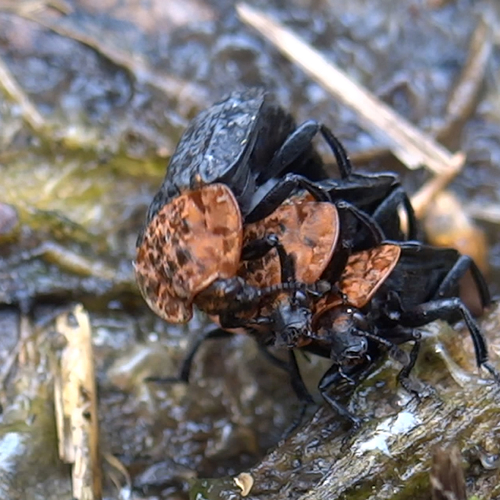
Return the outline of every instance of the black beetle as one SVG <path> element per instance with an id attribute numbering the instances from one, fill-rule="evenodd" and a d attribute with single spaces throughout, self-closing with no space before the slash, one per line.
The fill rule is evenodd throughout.
<path id="1" fill-rule="evenodd" d="M 289 295 L 282 294 L 277 298 L 282 303 L 270 302 L 269 315 L 274 318 L 272 326 L 267 332 L 247 326 L 247 332 L 261 344 L 284 345 L 292 349 L 296 348 L 332 359 L 332 365 L 322 378 L 318 387 L 325 401 L 340 414 L 350 420 L 354 430 L 361 421 L 337 401 L 330 391 L 344 380 L 352 383 L 369 371 L 374 361 L 387 351 L 404 365 L 397 378 L 406 390 L 417 393 L 408 378 L 418 356 L 421 335 L 416 329 L 440 318 L 451 323 L 463 319 L 468 328 L 474 345 L 478 367 L 485 367 L 499 383 L 500 375 L 488 361 L 487 343 L 473 316 L 481 314 L 490 301 L 489 291 L 483 277 L 474 262 L 454 249 L 436 248 L 413 241 L 409 242 L 384 241 L 377 246 L 353 253 L 349 256 L 334 290 L 310 304 L 312 317 L 309 328 L 303 328 L 296 334 L 290 336 L 289 327 L 295 332 L 296 311 L 291 314 L 289 305 L 294 303 Z M 301 416 L 312 399 L 304 385 L 297 367 L 294 353 L 291 349 L 289 364 L 275 359 L 275 363 L 289 371 L 293 388 L 304 404 Z M 182 380 L 188 381 L 189 368 L 200 339 L 183 364 L 181 372 Z M 397 346 L 408 342 L 414 342 L 409 357 Z M 221 329 L 210 332 L 210 337 L 221 337 L 226 334 Z M 290 272 L 297 272 L 301 278 L 303 269 L 296 270 L 292 268 Z M 287 248 L 292 248 L 291 243 L 287 242 Z M 284 341 L 278 341 L 281 335 Z"/>
<path id="2" fill-rule="evenodd" d="M 318 301 L 312 323 L 313 327 L 308 339 L 302 340 L 305 344 L 304 349 L 332 359 L 334 363 L 319 382 L 319 390 L 326 401 L 340 413 L 357 425 L 360 420 L 336 402 L 329 392 L 339 381 L 339 374 L 347 379 L 357 372 L 364 372 L 379 355 L 382 350 L 388 351 L 405 364 L 398 375 L 398 380 L 408 391 L 415 392 L 408 378 L 417 358 L 420 344 L 420 333 L 415 329 L 438 319 L 452 323 L 463 319 L 473 340 L 478 367 L 484 367 L 499 383 L 500 375 L 488 361 L 487 343 L 471 311 L 479 316 L 490 302 L 489 291 L 482 275 L 472 259 L 451 248 L 438 248 L 416 242 L 397 242 L 387 241 L 378 247 L 351 255 L 338 284 L 342 297 L 333 294 Z M 408 342 L 414 342 L 408 359 L 396 346 Z"/>
<path id="3" fill-rule="evenodd" d="M 191 318 L 193 300 L 203 310 L 215 313 L 236 301 L 243 307 L 274 291 L 250 288 L 234 274 L 242 251 L 248 257 L 252 256 L 252 249 L 241 248 L 243 218 L 258 187 L 258 179 L 264 169 L 273 166 L 276 175 L 292 170 L 301 174 L 305 170 L 311 182 L 325 177 L 320 160 L 310 143 L 304 143 L 301 127 L 296 128 L 293 119 L 261 89 L 250 89 L 243 92 L 237 92 L 198 115 L 184 133 L 170 161 L 164 181 L 149 207 L 145 224 L 137 239 L 136 277 L 142 294 L 152 309 L 166 321 L 183 322 Z M 282 154 L 289 155 L 290 147 L 297 152 L 297 143 L 301 144 L 299 152 L 289 161 Z M 205 289 L 205 294 L 197 297 Z"/>
<path id="4" fill-rule="evenodd" d="M 348 212 L 367 228 L 373 240 L 382 237 L 381 229 L 360 210 L 336 196 L 341 189 L 347 195 L 360 190 L 367 191 L 378 186 L 389 199 L 395 191 L 394 177 L 382 178 L 377 186 L 375 176 L 352 176 L 349 165 L 341 164 L 342 156 L 338 153 L 339 143 L 327 128 L 313 121 L 306 122 L 296 128 L 290 115 L 274 104 L 263 90 L 251 89 L 241 93 L 233 93 L 229 98 L 216 104 L 196 117 L 185 132 L 171 160 L 162 186 L 149 207 L 145 225 L 137 240 L 136 275 L 140 290 L 150 307 L 163 319 L 173 322 L 185 322 L 191 318 L 193 303 L 207 313 L 231 318 L 236 303 L 238 309 L 253 308 L 264 297 L 286 290 L 318 294 L 321 287 L 307 287 L 302 283 L 281 283 L 274 287 L 262 289 L 250 286 L 235 274 L 240 255 L 245 259 L 258 259 L 276 245 L 276 240 L 255 241 L 242 248 L 243 223 L 261 219 L 272 213 L 295 189 L 306 189 L 319 201 L 333 202 L 342 210 Z M 342 180 L 327 182 L 320 157 L 313 150 L 311 141 L 318 132 L 322 134 L 338 158 Z"/>
<path id="5" fill-rule="evenodd" d="M 489 291 L 482 275 L 472 259 L 451 248 L 437 248 L 414 241 L 405 242 L 385 241 L 379 245 L 350 255 L 336 285 L 336 289 L 313 303 L 311 326 L 293 337 L 288 348 L 297 348 L 332 360 L 332 364 L 317 385 L 324 400 L 336 411 L 351 422 L 355 431 L 362 421 L 336 400 L 331 391 L 343 381 L 353 384 L 369 372 L 373 364 L 386 351 L 404 365 L 397 378 L 405 389 L 418 395 L 418 392 L 410 382 L 409 375 L 417 360 L 421 336 L 416 329 L 438 319 L 452 323 L 463 319 L 469 331 L 473 342 L 478 367 L 484 367 L 499 384 L 500 374 L 488 361 L 487 343 L 473 315 L 479 316 L 490 303 Z M 266 340 L 271 345 L 284 345 L 290 340 L 289 325 L 295 331 L 296 314 L 290 314 L 290 301 L 286 298 L 280 305 L 272 304 L 270 316 L 275 316 L 272 330 Z M 302 416 L 306 407 L 312 400 L 301 378 L 293 351 L 290 351 L 290 363 L 274 361 L 290 373 L 292 386 L 303 403 Z M 408 342 L 414 342 L 409 357 L 398 346 Z M 249 331 L 260 343 L 264 340 L 260 331 Z M 187 366 L 183 365 L 183 376 L 188 374 Z M 284 336 L 285 342 L 276 342 L 280 336 Z M 300 418 L 295 421 L 294 427 L 300 422 Z"/>
<path id="6" fill-rule="evenodd" d="M 240 92 L 233 92 L 226 98 L 198 114 L 191 122 L 183 134 L 169 163 L 164 181 L 151 203 L 146 217 L 145 228 L 163 206 L 185 191 L 198 189 L 203 186 L 218 183 L 228 185 L 235 197 L 244 218 L 250 207 L 257 204 L 252 200 L 259 187 L 269 180 L 293 172 L 313 181 L 327 178 L 320 159 L 312 147 L 308 121 L 297 128 L 292 116 L 283 110 L 264 89 L 252 88 Z M 138 247 L 142 238 L 142 231 L 138 238 Z"/>
<path id="7" fill-rule="evenodd" d="M 268 288 L 281 282 L 290 283 L 300 282 L 312 284 L 320 279 L 327 280 L 334 285 L 340 276 L 351 253 L 379 245 L 383 238 L 406 238 L 415 236 L 417 232 L 415 217 L 410 203 L 395 174 L 367 175 L 353 173 L 351 164 L 342 144 L 328 131 L 342 178 L 317 181 L 318 190 L 331 200 L 336 200 L 338 205 L 315 202 L 311 195 L 299 194 L 290 197 L 270 215 L 254 223 L 246 223 L 243 230 L 245 243 L 259 241 L 270 248 L 274 245 L 277 251 L 267 253 L 259 259 L 247 260 L 243 254 L 239 272 L 246 282 L 262 288 Z M 269 297 L 260 311 L 240 309 L 235 311 L 231 318 L 214 318 L 218 323 L 230 328 L 240 328 L 254 336 L 259 343 L 297 347 L 310 329 L 315 297 L 296 289 Z M 213 329 L 206 332 L 196 340 L 182 366 L 179 379 L 188 382 L 191 363 L 197 350 L 206 338 L 220 338 L 230 334 L 222 329 Z M 342 210 L 342 204 L 338 200 L 345 198 L 354 205 L 366 211 L 365 216 L 381 229 L 381 233 L 369 231 L 370 224 L 363 224 L 349 212 Z M 398 209 L 401 204 L 405 209 L 408 222 L 408 232 L 403 235 Z M 298 383 L 296 391 L 303 393 Z M 293 365 L 295 359 L 290 351 Z"/>

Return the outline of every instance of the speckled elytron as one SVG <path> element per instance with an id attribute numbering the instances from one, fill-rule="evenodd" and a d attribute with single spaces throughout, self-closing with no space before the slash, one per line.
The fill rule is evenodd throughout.
<path id="1" fill-rule="evenodd" d="M 355 253 L 349 256 L 345 267 L 340 277 L 338 284 L 339 289 L 345 296 L 344 302 L 352 307 L 361 308 L 365 306 L 372 298 L 398 263 L 401 252 L 400 246 L 391 244 L 383 244 L 371 249 Z M 328 308 L 327 305 L 332 299 L 330 295 L 319 300 L 316 306 L 315 311 L 316 315 L 321 314 Z"/>
<path id="2" fill-rule="evenodd" d="M 261 217 L 265 217 L 281 204 L 281 200 L 274 201 L 264 200 L 267 190 L 275 188 L 280 176 L 290 172 L 307 175 L 307 179 L 316 180 L 325 178 L 321 160 L 312 147 L 309 135 L 304 136 L 297 130 L 293 118 L 262 89 L 253 88 L 232 94 L 201 113 L 190 123 L 171 158 L 164 181 L 150 205 L 144 225 L 137 239 L 136 277 L 142 294 L 151 309 L 168 322 L 186 322 L 192 317 L 192 301 L 209 314 L 229 311 L 236 307 L 235 300 L 239 300 L 243 309 L 262 293 L 244 282 L 236 273 L 242 251 L 243 221 L 248 212 L 257 210 Z"/>
<path id="3" fill-rule="evenodd" d="M 234 277 L 238 268 L 242 245 L 242 221 L 238 205 L 234 196 L 227 186 L 220 184 L 212 184 L 194 191 L 188 191 L 172 200 L 158 211 L 145 230 L 141 244 L 138 248 L 135 266 L 136 277 L 142 294 L 151 309 L 163 319 L 170 322 L 187 322 L 192 316 L 192 303 L 195 296 L 216 280 Z"/>
<path id="4" fill-rule="evenodd" d="M 303 193 L 289 198 L 270 215 L 255 223 L 244 225 L 243 238 L 244 244 L 273 235 L 277 237 L 285 252 L 293 260 L 295 271 L 295 279 L 305 283 L 312 284 L 319 280 L 323 272 L 329 263 L 337 244 L 339 235 L 339 218 L 337 209 L 332 203 L 316 202 L 310 194 Z M 249 260 L 241 262 L 238 274 L 250 284 L 261 287 L 274 285 L 282 282 L 285 278 L 282 273 L 280 260 L 277 249 L 272 249 L 260 259 Z"/>

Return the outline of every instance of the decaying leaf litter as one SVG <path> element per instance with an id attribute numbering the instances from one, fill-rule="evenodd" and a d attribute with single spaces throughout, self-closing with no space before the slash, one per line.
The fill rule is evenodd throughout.
<path id="1" fill-rule="evenodd" d="M 249 497 L 291 494 L 295 499 L 308 490 L 315 499 L 336 488 L 335 472 L 348 469 L 350 477 L 356 477 L 355 461 L 363 471 L 367 459 L 381 465 L 355 480 L 360 498 L 391 498 L 425 490 L 430 423 L 418 426 L 423 459 L 417 464 L 399 459 L 418 474 L 396 473 L 382 453 L 362 455 L 331 468 L 339 449 L 329 415 L 321 411 L 303 431 L 281 447 L 255 469 L 250 468 L 286 427 L 294 402 L 282 399 L 288 379 L 265 363 L 248 340 L 240 338 L 207 347 L 196 362 L 194 387 L 150 387 L 142 381 L 149 375 L 172 375 L 176 370 L 186 344 L 185 328 L 169 328 L 146 312 L 133 281 L 130 264 L 133 242 L 146 206 L 181 131 L 195 112 L 239 85 L 261 83 L 271 87 L 300 120 L 312 117 L 329 123 L 354 152 L 385 146 L 361 130 L 356 117 L 282 58 L 253 31 L 236 22 L 236 13 L 217 4 L 189 4 L 191 17 L 166 9 L 156 19 L 174 20 L 159 27 L 136 5 L 110 2 L 103 12 L 95 2 L 25 2 L 0 2 L 3 42 L 1 56 L 5 82 L 15 82 L 0 105 L 3 181 L 2 202 L 15 206 L 19 220 L 2 234 L 1 301 L 6 304 L 2 324 L 5 359 L 3 405 L 4 443 L 20 442 L 9 457 L 17 465 L 5 477 L 6 499 L 22 488 L 26 499 L 41 492 L 48 498 L 70 498 L 69 469 L 57 460 L 55 433 L 44 431 L 52 422 L 51 378 L 37 374 L 50 372 L 48 359 L 55 353 L 53 318 L 68 309 L 68 299 L 82 301 L 90 313 L 100 396 L 102 450 L 129 470 L 136 498 L 183 496 L 196 473 L 203 477 L 249 471 L 254 479 Z M 492 204 L 497 200 L 494 172 L 497 116 L 495 112 L 495 57 L 484 57 L 494 42 L 487 38 L 474 50 L 473 30 L 480 32 L 480 16 L 490 5 L 479 1 L 474 8 L 453 2 L 444 6 L 410 6 L 405 2 L 391 13 L 383 1 L 369 6 L 388 17 L 381 28 L 373 21 L 362 2 L 351 2 L 347 9 L 333 2 L 327 9 L 298 4 L 273 16 L 302 36 L 349 73 L 424 130 L 459 120 L 446 106 L 456 94 L 466 123 L 460 147 L 467 153 L 468 165 L 453 186 L 458 195 Z M 403 396 L 391 386 L 395 369 L 385 365 L 380 372 L 389 403 L 354 400 L 360 411 L 374 418 L 359 440 L 375 438 L 384 417 Z M 478 493 L 495 482 L 474 466 L 473 443 L 465 425 L 448 434 L 468 452 L 469 476 L 479 478 Z M 483 385 L 485 411 L 476 413 L 486 450 L 495 453 L 487 426 L 491 414 L 489 388 Z M 129 488 L 122 468 L 105 465 L 105 493 L 118 499 L 116 484 Z M 404 32 L 404 42 L 394 45 L 399 35 L 376 45 L 386 28 L 409 18 L 417 21 Z M 446 375 L 438 361 L 436 372 L 456 400 L 469 402 Z M 412 36 L 427 34 L 420 54 L 406 55 Z M 431 399 L 412 409 L 420 419 L 437 403 Z M 33 469 L 39 452 L 53 449 L 43 468 Z M 408 187 L 422 186 L 422 173 L 408 174 Z M 494 312 L 484 326 L 487 332 L 497 332 Z M 440 24 L 453 20 L 457 33 L 446 34 Z M 459 380 L 467 376 L 449 358 L 444 355 Z M 123 20 L 130 21 L 136 13 L 134 29 L 123 31 Z M 495 226 L 485 226 L 490 240 L 495 244 Z M 384 61 L 390 49 L 394 66 L 373 63 Z M 382 168 L 392 169 L 392 159 L 383 156 Z M 296 449 L 316 439 L 299 458 Z M 46 444 L 24 438 L 43 434 Z M 411 432 L 407 432 L 403 443 L 412 447 Z M 31 402 L 19 414 L 20 401 Z M 370 393 L 370 382 L 357 393 Z M 121 29 L 113 34 L 113 17 Z M 224 366 L 220 361 L 221 344 L 224 350 Z M 190 329 L 202 327 L 197 318 Z M 496 280 L 493 249 L 493 286 Z M 480 70 L 467 72 L 475 63 Z"/>

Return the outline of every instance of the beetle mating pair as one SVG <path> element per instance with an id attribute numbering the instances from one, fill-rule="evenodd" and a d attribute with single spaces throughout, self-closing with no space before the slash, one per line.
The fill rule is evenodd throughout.
<path id="1" fill-rule="evenodd" d="M 141 292 L 153 311 L 168 322 L 186 322 L 191 318 L 193 303 L 221 326 L 204 337 L 221 336 L 230 329 L 243 329 L 260 343 L 307 350 L 331 358 L 333 363 L 319 384 L 320 392 L 330 405 L 354 423 L 359 422 L 329 394 L 340 373 L 345 376 L 366 366 L 382 350 L 400 353 L 398 345 L 412 340 L 414 344 L 410 357 L 398 377 L 408 389 L 408 376 L 417 356 L 420 336 L 414 329 L 440 317 L 449 321 L 464 319 L 474 341 L 477 363 L 499 378 L 488 360 L 486 342 L 467 306 L 480 313 L 490 300 L 485 282 L 472 260 L 451 249 L 438 249 L 415 242 L 417 226 L 411 205 L 395 174 L 365 175 L 354 173 L 344 148 L 326 126 L 310 120 L 297 127 L 292 118 L 260 88 L 237 92 L 198 115 L 189 126 L 172 156 L 163 184 L 153 200 L 137 242 L 136 275 Z M 311 140 L 320 133 L 335 155 L 340 178 L 329 178 Z M 464 304 L 459 297 L 459 283 L 466 274 L 472 275 L 476 291 L 474 304 Z M 292 385 L 301 397 L 309 401 L 291 350 Z M 181 377 L 186 380 L 198 341 L 184 364 Z M 408 229 L 403 232 L 398 208 L 404 208 Z"/>

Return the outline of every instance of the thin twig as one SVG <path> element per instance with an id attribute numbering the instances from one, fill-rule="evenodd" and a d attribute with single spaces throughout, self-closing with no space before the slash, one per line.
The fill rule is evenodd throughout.
<path id="1" fill-rule="evenodd" d="M 46 126 L 45 120 L 30 100 L 13 76 L 0 56 L 0 87 L 6 96 L 13 101 L 20 107 L 22 116 L 23 118 L 34 131 L 39 131 Z"/>
<path id="2" fill-rule="evenodd" d="M 470 40 L 468 57 L 463 67 L 448 101 L 444 123 L 436 135 L 439 141 L 447 144 L 451 141 L 459 139 L 462 127 L 472 115 L 476 108 L 479 95 L 483 85 L 487 67 L 493 48 L 493 30 L 487 18 L 483 17 L 479 21 Z"/>
<path id="3" fill-rule="evenodd" d="M 90 320 L 82 305 L 77 304 L 71 312 L 63 314 L 56 319 L 56 331 L 65 337 L 66 344 L 61 351 L 56 372 L 54 393 L 56 413 L 56 419 L 59 442 L 59 455 L 64 462 L 72 464 L 72 480 L 73 498 L 80 500 L 96 500 L 102 498 L 102 484 L 99 448 L 97 401 L 91 337 Z"/>
<path id="4" fill-rule="evenodd" d="M 276 45 L 278 49 L 299 66 L 333 95 L 358 113 L 365 126 L 378 135 L 383 137 L 393 152 L 408 168 L 413 169 L 424 166 L 436 174 L 455 172 L 465 163 L 465 155 L 460 152 L 454 155 L 396 113 L 388 106 L 349 78 L 347 75 L 290 31 L 258 11 L 245 4 L 238 4 L 236 8 L 242 20 L 254 27 L 266 38 Z"/>
<path id="5" fill-rule="evenodd" d="M 62 0 L 0 0 L 0 12 L 13 13 L 18 15 L 27 14 L 31 14 L 45 10 L 50 8 L 63 14 L 69 14 L 72 10 L 71 6 L 66 2 Z"/>
<path id="6" fill-rule="evenodd" d="M 411 198 L 411 202 L 417 217 L 422 218 L 426 211 L 429 203 L 433 200 L 435 196 L 447 186 L 459 172 L 460 168 L 455 171 L 450 171 L 450 172 L 435 176 L 425 183 Z"/>

